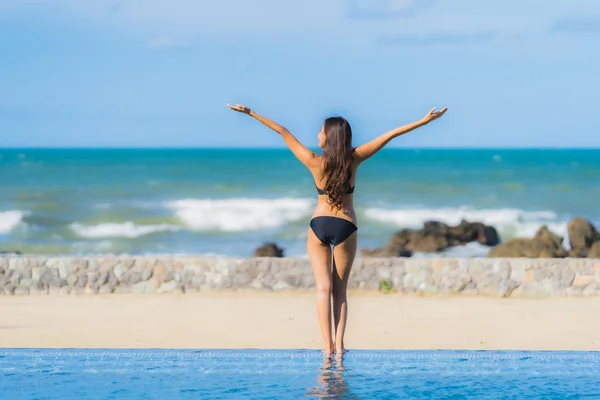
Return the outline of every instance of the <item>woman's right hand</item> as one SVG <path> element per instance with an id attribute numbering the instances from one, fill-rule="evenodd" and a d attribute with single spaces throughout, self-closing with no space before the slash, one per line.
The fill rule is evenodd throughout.
<path id="1" fill-rule="evenodd" d="M 446 107 L 441 110 L 436 112 L 435 107 L 426 114 L 426 115 L 423 119 L 422 118 L 423 122 L 428 123 L 441 117 L 446 112 L 448 108 Z"/>
<path id="2" fill-rule="evenodd" d="M 250 115 L 248 114 L 250 114 L 252 110 L 249 108 L 245 106 L 237 104 L 234 106 L 227 104 L 228 107 L 233 110 L 242 113 Z"/>

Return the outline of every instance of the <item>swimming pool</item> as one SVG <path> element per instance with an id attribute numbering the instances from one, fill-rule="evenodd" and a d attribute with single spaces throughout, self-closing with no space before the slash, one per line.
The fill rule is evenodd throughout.
<path id="1" fill-rule="evenodd" d="M 600 352 L 538 351 L 349 351 L 342 360 L 326 359 L 316 350 L 164 350 L 0 349 L 0 399 L 235 399 L 240 398 L 263 399 L 332 398 L 366 399 L 425 398 L 455 399 L 474 398 L 506 399 L 523 398 L 575 398 L 600 396 Z"/>

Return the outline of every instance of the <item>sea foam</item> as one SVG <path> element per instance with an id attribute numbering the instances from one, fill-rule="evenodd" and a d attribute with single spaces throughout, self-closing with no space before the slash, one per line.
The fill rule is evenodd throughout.
<path id="1" fill-rule="evenodd" d="M 199 231 L 212 231 L 237 232 L 270 228 L 276 228 L 301 219 L 310 215 L 314 201 L 310 199 L 285 198 L 269 199 L 234 198 L 230 199 L 185 199 L 164 203 L 165 207 L 174 210 L 175 214 L 189 229 Z"/>
<path id="2" fill-rule="evenodd" d="M 8 234 L 19 225 L 22 223 L 23 218 L 27 213 L 22 211 L 14 210 L 8 211 L 0 212 L 0 234 Z"/>
<path id="3" fill-rule="evenodd" d="M 137 225 L 132 222 L 124 222 L 122 223 L 103 223 L 95 225 L 86 225 L 78 223 L 71 224 L 71 229 L 78 235 L 85 238 L 96 238 L 119 237 L 135 238 L 154 233 L 163 232 L 173 232 L 181 229 L 181 227 L 169 224 L 147 225 Z"/>

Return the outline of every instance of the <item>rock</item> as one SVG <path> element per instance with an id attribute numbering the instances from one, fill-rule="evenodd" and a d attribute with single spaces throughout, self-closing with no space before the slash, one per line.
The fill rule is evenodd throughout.
<path id="1" fill-rule="evenodd" d="M 536 233 L 535 237 L 531 239 L 521 238 L 514 239 L 496 246 L 488 253 L 488 257 L 495 257 L 518 258 L 522 257 L 531 258 L 563 258 L 567 256 L 567 252 L 562 246 L 563 238 L 552 233 L 544 226 Z"/>
<path id="2" fill-rule="evenodd" d="M 148 282 L 138 282 L 140 283 L 133 284 L 130 289 L 131 293 L 137 293 L 135 294 L 141 293 L 145 293 L 148 285 Z"/>
<path id="3" fill-rule="evenodd" d="M 77 275 L 73 274 L 72 274 L 67 277 L 67 282 L 70 287 L 76 286 L 75 285 L 78 279 Z"/>
<path id="4" fill-rule="evenodd" d="M 61 279 L 57 276 L 51 276 L 49 280 L 46 282 L 42 281 L 49 286 L 54 287 L 61 288 L 59 287 L 68 286 L 67 281 L 63 279 Z"/>
<path id="5" fill-rule="evenodd" d="M 577 217 L 568 223 L 568 231 L 570 244 L 572 249 L 589 249 L 596 239 L 600 239 L 599 234 L 591 223 L 583 218 Z"/>
<path id="6" fill-rule="evenodd" d="M 13 295 L 15 290 L 15 286 L 12 284 L 6 284 L 1 288 L 1 292 L 5 295 Z"/>
<path id="7" fill-rule="evenodd" d="M 588 249 L 576 248 L 574 248 L 570 250 L 568 256 L 571 258 L 586 258 L 588 255 Z"/>
<path id="8" fill-rule="evenodd" d="M 108 279 L 107 284 L 108 284 L 113 288 L 114 288 L 119 284 L 119 280 L 118 279 L 112 270 L 111 270 L 109 271 L 108 272 Z"/>
<path id="9" fill-rule="evenodd" d="M 284 257 L 284 252 L 282 248 L 278 247 L 276 243 L 265 243 L 254 251 L 254 257 Z"/>
<path id="10" fill-rule="evenodd" d="M 10 276 L 10 282 L 15 285 L 18 285 L 22 277 L 22 275 L 19 271 L 13 270 L 12 274 Z"/>
<path id="11" fill-rule="evenodd" d="M 562 247 L 563 242 L 563 238 L 553 233 L 545 226 L 544 226 L 539 229 L 534 238 L 534 239 L 551 243 L 557 248 Z"/>
<path id="12" fill-rule="evenodd" d="M 238 287 L 242 287 L 248 285 L 252 280 L 252 279 L 248 273 L 244 271 L 240 272 L 242 273 L 237 274 L 234 278 L 235 285 Z M 192 286 L 193 288 L 195 283 L 193 279 L 192 278 L 191 284 L 192 282 Z"/>
<path id="13" fill-rule="evenodd" d="M 105 284 L 101 286 L 98 291 L 98 294 L 109 294 L 113 292 L 114 288 L 112 285 L 108 284 Z"/>
<path id="14" fill-rule="evenodd" d="M 151 277 L 146 283 L 146 292 L 151 293 L 155 293 L 158 288 L 159 288 L 161 284 L 155 277 Z"/>
<path id="15" fill-rule="evenodd" d="M 31 288 L 32 284 L 33 284 L 33 280 L 30 278 L 24 278 L 20 281 L 19 285 L 20 287 L 27 288 Z"/>
<path id="16" fill-rule="evenodd" d="M 584 287 L 591 284 L 595 282 L 595 280 L 594 276 L 586 275 L 582 275 L 576 274 L 574 279 L 572 283 L 572 286 L 577 287 Z"/>
<path id="17" fill-rule="evenodd" d="M 182 281 L 182 276 L 180 272 L 179 271 L 175 271 L 177 272 L 174 272 L 173 276 L 173 280 L 174 280 L 179 283 L 180 282 Z"/>
<path id="18" fill-rule="evenodd" d="M 551 249 L 544 249 L 536 256 L 539 258 L 557 258 L 554 251 Z"/>
<path id="19" fill-rule="evenodd" d="M 87 274 L 87 281 L 89 284 L 90 285 L 94 285 L 96 282 L 98 278 L 99 274 L 95 271 L 88 271 Z"/>
<path id="20" fill-rule="evenodd" d="M 431 234 L 438 233 L 447 234 L 450 230 L 450 226 L 444 223 L 437 221 L 426 221 L 424 224 L 423 228 L 423 232 L 426 234 Z"/>
<path id="21" fill-rule="evenodd" d="M 33 287 L 29 289 L 30 296 L 31 295 L 44 295 L 48 294 L 48 289 L 46 288 L 41 288 Z"/>
<path id="22" fill-rule="evenodd" d="M 142 279 L 141 274 L 142 273 L 133 271 L 129 274 L 127 282 L 129 285 L 133 285 L 139 283 Z"/>
<path id="23" fill-rule="evenodd" d="M 508 279 L 508 280 L 501 282 L 499 286 L 499 293 L 501 297 L 509 297 L 514 290 L 519 286 L 519 283 L 511 279 Z"/>
<path id="24" fill-rule="evenodd" d="M 166 267 L 163 265 L 157 265 L 153 267 L 153 276 L 159 276 L 163 274 L 167 271 Z"/>
<path id="25" fill-rule="evenodd" d="M 412 242 L 417 242 L 423 238 L 424 234 L 418 231 L 412 231 L 407 229 L 403 229 L 403 230 L 396 232 L 390 239 L 388 243 L 385 247 L 389 251 L 395 252 L 397 248 L 398 249 L 406 249 L 408 245 Z M 428 234 L 436 234 L 431 232 Z"/>
<path id="26" fill-rule="evenodd" d="M 413 235 L 413 241 L 407 244 L 407 249 L 411 251 L 419 252 L 432 253 L 441 251 L 449 247 L 450 244 L 446 235 L 439 233 L 429 235 Z"/>
<path id="27" fill-rule="evenodd" d="M 156 278 L 158 282 L 162 284 L 162 283 L 167 282 L 173 281 L 175 273 L 171 270 L 168 270 L 161 274 L 157 274 L 155 273 L 154 277 Z"/>
<path id="28" fill-rule="evenodd" d="M 94 283 L 96 287 L 100 287 L 107 283 L 108 282 L 109 274 L 108 272 L 100 272 L 98 276 L 98 277 Z"/>
<path id="29" fill-rule="evenodd" d="M 73 295 L 81 295 L 85 294 L 85 289 L 80 287 L 73 287 L 72 289 L 71 287 L 70 294 Z"/>
<path id="30" fill-rule="evenodd" d="M 90 259 L 92 260 L 88 260 L 88 265 L 87 270 L 89 271 L 93 271 L 98 272 L 100 268 L 100 265 L 96 259 Z"/>
<path id="31" fill-rule="evenodd" d="M 119 282 L 121 281 L 126 271 L 124 267 L 120 264 L 118 264 L 118 265 L 114 267 L 113 272 L 116 278 Z"/>
<path id="32" fill-rule="evenodd" d="M 196 288 L 201 287 L 199 286 L 205 283 L 205 281 L 204 276 L 200 275 L 196 276 L 194 276 L 191 280 L 190 285 L 191 287 Z"/>
<path id="33" fill-rule="evenodd" d="M 183 292 L 183 288 L 180 285 L 180 284 L 173 280 L 170 281 L 162 284 L 161 284 L 159 288 L 157 289 L 157 293 L 179 293 Z"/>
<path id="34" fill-rule="evenodd" d="M 87 286 L 84 290 L 84 291 L 86 295 L 91 294 L 98 294 L 98 288 L 94 287 Z"/>
<path id="35" fill-rule="evenodd" d="M 587 255 L 588 258 L 596 258 L 600 259 L 600 240 L 597 240 L 597 241 L 593 243 Z"/>
<path id="36" fill-rule="evenodd" d="M 144 268 L 142 272 L 141 277 L 142 281 L 146 281 L 148 280 L 152 277 L 153 273 L 153 269 L 151 268 Z"/>
<path id="37" fill-rule="evenodd" d="M 132 293 L 131 292 L 131 286 L 125 284 L 121 284 L 114 289 L 113 293 L 118 294 Z"/>
<path id="38" fill-rule="evenodd" d="M 85 288 L 86 285 L 88 281 L 87 274 L 83 274 L 79 275 L 77 280 L 76 283 L 76 287 L 81 288 Z"/>
<path id="39" fill-rule="evenodd" d="M 186 284 L 190 283 L 192 279 L 195 275 L 193 271 L 189 270 L 185 270 L 183 273 L 183 283 Z M 236 275 L 238 275 L 237 273 Z"/>
<path id="40" fill-rule="evenodd" d="M 403 257 L 407 258 L 411 257 L 413 253 L 411 251 L 404 249 L 399 249 L 396 256 L 399 257 Z"/>
<path id="41" fill-rule="evenodd" d="M 38 290 L 47 292 L 49 286 L 45 284 L 41 281 L 35 281 L 34 279 L 33 284 L 33 286 Z"/>
<path id="42" fill-rule="evenodd" d="M 29 288 L 20 287 L 16 287 L 18 288 L 14 289 L 14 295 L 28 295 L 29 293 Z"/>
<path id="43" fill-rule="evenodd" d="M 500 243 L 500 239 L 496 229 L 492 226 L 488 226 L 478 222 L 472 223 L 462 220 L 458 226 L 450 228 L 448 232 L 450 237 L 450 244 L 453 246 L 463 245 L 474 241 L 487 246 L 495 246 Z"/>
<path id="44" fill-rule="evenodd" d="M 284 282 L 278 282 L 274 285 L 273 286 L 273 290 L 276 291 L 283 291 L 292 289 L 292 288 L 288 283 Z"/>
<path id="45" fill-rule="evenodd" d="M 463 220 L 459 225 L 451 227 L 444 223 L 437 221 L 429 221 L 425 222 L 421 230 L 412 230 L 406 229 L 396 232 L 384 247 L 377 249 L 361 249 L 362 255 L 373 257 L 410 257 L 415 252 L 434 253 L 442 251 L 451 246 L 461 246 L 474 241 L 489 246 L 494 246 L 500 243 L 500 238 L 495 228 L 478 222 L 473 223 Z"/>
<path id="46" fill-rule="evenodd" d="M 76 264 L 76 270 L 83 271 L 87 269 L 89 264 L 88 260 L 86 260 L 80 259 L 82 260 L 78 260 Z"/>
<path id="47" fill-rule="evenodd" d="M 40 268 L 33 268 L 31 272 L 31 278 L 35 281 L 39 281 L 41 278 L 41 272 L 42 272 Z"/>
<path id="48" fill-rule="evenodd" d="M 69 275 L 67 267 L 65 260 L 58 260 L 58 266 L 59 278 L 64 279 L 66 279 L 68 276 Z"/>

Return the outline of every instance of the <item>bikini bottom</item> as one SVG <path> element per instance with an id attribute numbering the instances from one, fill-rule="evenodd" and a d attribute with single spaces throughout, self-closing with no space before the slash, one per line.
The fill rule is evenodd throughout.
<path id="1" fill-rule="evenodd" d="M 313 218 L 310 222 L 310 227 L 319 240 L 323 243 L 335 246 L 340 244 L 346 240 L 349 236 L 357 230 L 357 226 L 350 221 L 339 217 L 323 216 L 319 216 Z"/>

